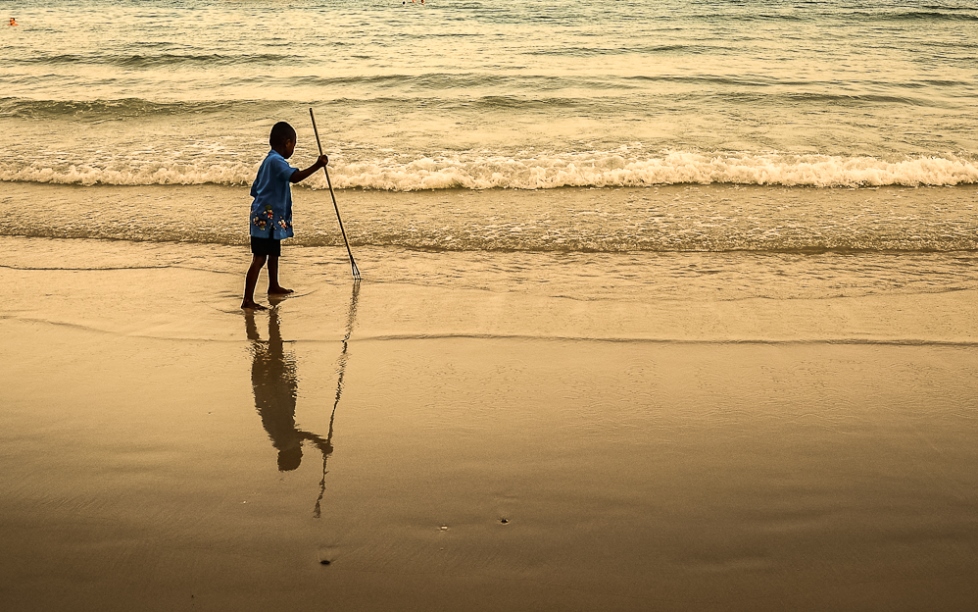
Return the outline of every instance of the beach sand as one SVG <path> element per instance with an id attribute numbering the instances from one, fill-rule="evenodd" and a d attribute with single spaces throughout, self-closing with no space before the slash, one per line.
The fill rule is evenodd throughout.
<path id="1" fill-rule="evenodd" d="M 813 299 L 711 299 L 701 291 L 690 299 L 572 298 L 524 288 L 371 280 L 370 270 L 412 265 L 410 253 L 359 249 L 365 281 L 355 288 L 339 248 L 295 249 L 284 273 L 299 295 L 251 317 L 237 309 L 247 255 L 241 247 L 4 237 L 0 245 L 14 263 L 0 270 L 3 408 L 0 412 L 0 607 L 6 610 L 684 610 L 970 610 L 978 599 L 978 420 L 975 415 L 978 380 L 977 292 L 891 293 Z M 432 272 L 472 268 L 472 254 L 418 252 L 417 267 L 437 256 Z M 279 471 L 279 447 L 292 462 L 303 439 L 299 468 Z M 514 254 L 528 268 L 552 255 Z M 50 253 L 69 263 L 83 269 L 52 269 Z"/>

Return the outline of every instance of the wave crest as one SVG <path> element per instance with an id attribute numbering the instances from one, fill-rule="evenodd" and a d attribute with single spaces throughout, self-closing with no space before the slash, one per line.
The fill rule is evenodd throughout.
<path id="1" fill-rule="evenodd" d="M 759 154 L 712 154 L 676 151 L 641 157 L 631 150 L 522 156 L 485 155 L 472 153 L 423 157 L 411 160 L 392 158 L 353 160 L 335 155 L 330 177 L 337 188 L 397 191 L 452 189 L 549 189 L 565 187 L 634 187 L 677 184 L 723 184 L 820 187 L 951 186 L 978 183 L 978 162 L 953 156 L 941 157 L 923 156 L 890 161 L 876 158 L 817 155 Z M 0 162 L 0 181 L 90 185 L 193 185 L 202 184 L 243 185 L 252 182 L 256 168 L 255 164 L 230 161 L 211 163 L 205 157 L 173 164 L 143 160 L 114 160 L 110 163 L 46 165 L 37 161 L 19 165 L 12 161 Z M 325 180 L 320 175 L 308 181 L 308 187 L 325 189 Z"/>

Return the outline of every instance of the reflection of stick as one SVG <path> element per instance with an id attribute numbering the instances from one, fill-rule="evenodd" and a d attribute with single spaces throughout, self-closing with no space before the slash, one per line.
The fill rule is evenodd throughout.
<path id="1" fill-rule="evenodd" d="M 330 452 L 323 451 L 323 464 L 322 477 L 320 483 L 320 492 L 314 508 L 314 518 L 321 518 L 321 503 L 325 493 L 325 481 L 327 470 L 327 460 L 332 450 L 331 442 L 336 411 L 342 395 L 344 374 L 348 359 L 347 353 L 348 349 L 348 343 L 353 331 L 360 287 L 360 282 L 354 280 L 348 317 L 346 333 L 342 341 L 343 347 L 338 362 L 338 377 L 334 405 L 331 413 L 326 441 L 326 446 Z"/>
<path id="2" fill-rule="evenodd" d="M 358 281 L 361 279 L 361 275 L 353 256 L 349 244 L 341 219 L 340 214 L 329 176 L 327 167 L 323 166 L 332 201 L 337 217 L 343 239 L 351 262 L 353 278 Z M 323 151 L 318 133 L 312 108 L 310 108 L 310 115 L 320 155 L 323 156 Z"/>

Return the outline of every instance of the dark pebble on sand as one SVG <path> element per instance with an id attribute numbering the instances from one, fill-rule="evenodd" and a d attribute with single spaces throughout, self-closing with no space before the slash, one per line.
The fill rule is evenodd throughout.
<path id="1" fill-rule="evenodd" d="M 500 519 L 500 523 L 503 524 L 508 524 L 509 522 L 509 520 L 505 518 L 501 518 L 503 519 Z"/>
<path id="2" fill-rule="evenodd" d="M 321 566 L 322 565 L 329 565 L 332 563 L 328 560 L 324 560 L 326 559 L 320 561 Z"/>

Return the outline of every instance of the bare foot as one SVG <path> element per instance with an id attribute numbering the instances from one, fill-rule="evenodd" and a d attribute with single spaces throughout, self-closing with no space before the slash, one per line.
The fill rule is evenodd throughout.
<path id="1" fill-rule="evenodd" d="M 279 286 L 274 287 L 270 287 L 268 291 L 268 295 L 286 295 L 293 294 L 294 290 L 286 288 Z"/>
<path id="2" fill-rule="evenodd" d="M 242 309 L 261 310 L 267 310 L 268 308 L 258 303 L 251 300 L 243 300 L 241 307 Z"/>

